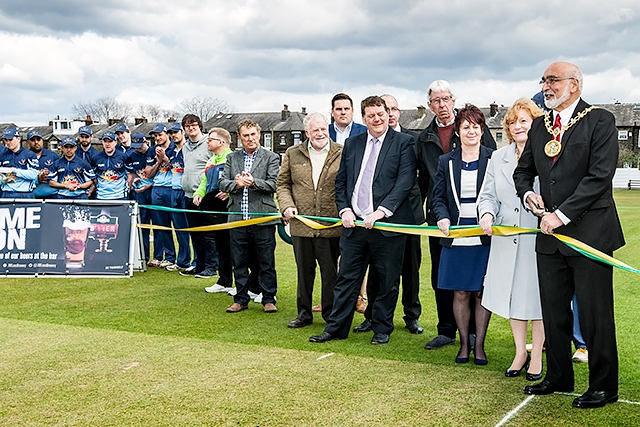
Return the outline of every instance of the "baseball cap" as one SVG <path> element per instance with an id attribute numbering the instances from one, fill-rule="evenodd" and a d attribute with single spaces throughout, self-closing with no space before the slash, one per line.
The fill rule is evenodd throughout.
<path id="1" fill-rule="evenodd" d="M 101 136 L 100 140 L 108 139 L 112 141 L 116 141 L 116 137 L 114 133 L 110 131 L 105 131 Z"/>
<path id="2" fill-rule="evenodd" d="M 92 129 L 88 126 L 81 126 L 78 131 L 79 136 L 80 135 L 84 135 L 91 136 L 93 135 Z"/>
<path id="3" fill-rule="evenodd" d="M 21 136 L 19 131 L 14 127 L 8 127 L 3 131 L 2 138 L 3 139 L 11 140 L 15 137 L 19 137 Z"/>
<path id="4" fill-rule="evenodd" d="M 183 131 L 183 129 L 182 125 L 178 122 L 174 122 L 167 128 L 167 132 L 174 132 Z"/>
<path id="5" fill-rule="evenodd" d="M 75 139 L 69 136 L 66 136 L 62 138 L 61 142 L 61 146 L 66 146 L 70 145 L 75 146 L 77 145 Z"/>
<path id="6" fill-rule="evenodd" d="M 42 136 L 39 131 L 35 130 L 32 130 L 28 132 L 27 136 L 27 140 L 31 140 L 34 137 L 38 137 L 42 138 Z"/>
<path id="7" fill-rule="evenodd" d="M 140 132 L 134 132 L 131 137 L 131 143 L 130 147 L 134 149 L 139 148 L 141 148 L 146 141 L 144 134 Z"/>
<path id="8" fill-rule="evenodd" d="M 151 135 L 152 135 L 155 133 L 167 132 L 167 127 L 164 125 L 159 123 L 154 126 L 153 130 L 148 133 Z"/>
<path id="9" fill-rule="evenodd" d="M 114 129 L 114 133 L 129 131 L 130 130 L 126 123 L 120 123 L 116 125 Z"/>

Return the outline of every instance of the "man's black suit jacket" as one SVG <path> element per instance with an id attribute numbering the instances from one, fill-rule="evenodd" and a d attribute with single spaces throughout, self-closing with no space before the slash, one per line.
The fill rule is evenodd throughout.
<path id="1" fill-rule="evenodd" d="M 390 217 L 382 219 L 381 222 L 415 224 L 415 219 L 409 199 L 409 193 L 416 179 L 417 165 L 413 137 L 393 130 L 389 128 L 382 145 L 377 161 L 372 184 L 374 210 L 382 206 L 394 213 Z M 337 207 L 339 212 L 346 208 L 352 209 L 351 200 L 360 171 L 368 137 L 368 133 L 364 133 L 349 138 L 344 146 L 340 167 L 335 182 Z M 344 228 L 342 234 L 347 236 L 351 234 L 352 229 Z M 394 233 L 382 232 L 383 235 L 397 235 Z"/>
<path id="2" fill-rule="evenodd" d="M 572 221 L 565 226 L 561 226 L 554 231 L 577 239 L 606 253 L 610 253 L 624 245 L 624 239 L 612 194 L 612 179 L 616 168 L 619 150 L 614 115 L 603 109 L 596 108 L 591 111 L 562 135 L 562 147 L 556 161 L 546 155 L 544 151 L 545 144 L 552 138 L 546 128 L 543 116 L 535 119 L 529 132 L 528 142 L 514 172 L 514 180 L 518 194 L 521 199 L 527 191 L 533 191 L 533 181 L 536 175 L 540 177 L 540 190 L 546 209 L 552 212 L 558 209 Z M 546 254 L 553 254 L 559 249 L 564 256 L 579 255 L 552 236 L 539 233 L 537 239 L 536 252 Z M 572 117 L 590 106 L 580 98 Z"/>

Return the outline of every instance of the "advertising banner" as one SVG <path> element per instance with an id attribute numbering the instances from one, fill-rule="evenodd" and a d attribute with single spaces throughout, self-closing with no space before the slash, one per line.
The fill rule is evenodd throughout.
<path id="1" fill-rule="evenodd" d="M 55 200 L 17 200 L 0 199 L 0 274 L 7 276 L 51 276 L 70 275 L 79 277 L 114 276 L 132 276 L 133 270 L 134 244 L 138 234 L 135 230 L 136 226 L 135 203 L 127 201 L 81 201 Z"/>

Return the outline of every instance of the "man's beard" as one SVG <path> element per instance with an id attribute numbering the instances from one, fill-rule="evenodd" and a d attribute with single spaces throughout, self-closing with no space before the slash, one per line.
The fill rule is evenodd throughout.
<path id="1" fill-rule="evenodd" d="M 545 100 L 544 102 L 546 107 L 553 110 L 554 109 L 566 101 L 570 98 L 570 94 L 569 87 L 566 88 L 562 95 L 558 99 L 553 91 L 549 90 L 544 93 L 545 97 Z M 546 98 L 546 94 L 552 94 L 554 98 L 548 99 Z"/>

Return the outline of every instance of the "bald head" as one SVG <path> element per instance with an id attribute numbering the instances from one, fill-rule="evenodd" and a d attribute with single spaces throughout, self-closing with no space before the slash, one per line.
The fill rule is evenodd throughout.
<path id="1" fill-rule="evenodd" d="M 581 70 L 576 65 L 569 62 L 559 61 L 551 64 L 545 71 L 541 81 L 543 91 L 545 99 L 545 105 L 549 108 L 557 111 L 561 111 L 566 108 L 578 99 L 581 94 L 583 83 L 583 76 Z"/>
<path id="2" fill-rule="evenodd" d="M 389 125 L 393 130 L 398 126 L 400 115 L 400 110 L 396 98 L 389 94 L 385 94 L 381 96 L 384 101 L 389 109 Z"/>

